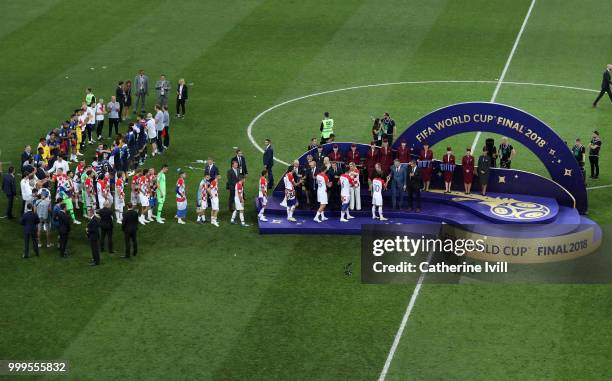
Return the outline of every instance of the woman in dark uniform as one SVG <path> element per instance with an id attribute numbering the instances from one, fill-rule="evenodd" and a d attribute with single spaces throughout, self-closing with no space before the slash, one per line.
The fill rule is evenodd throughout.
<path id="1" fill-rule="evenodd" d="M 447 147 L 447 151 L 443 158 L 443 174 L 445 185 L 445 193 L 451 193 L 451 189 L 453 177 L 455 166 L 455 156 L 453 155 L 451 147 Z"/>
<path id="2" fill-rule="evenodd" d="M 431 179 L 432 174 L 432 170 L 433 152 L 429 148 L 429 144 L 426 142 L 423 143 L 423 148 L 420 152 L 418 161 L 418 165 L 421 169 L 421 174 L 424 185 L 424 190 L 429 192 L 429 187 Z"/>
<path id="3" fill-rule="evenodd" d="M 474 172 L 474 158 L 471 153 L 471 147 L 467 147 L 465 156 L 462 159 L 462 167 L 464 183 L 465 194 L 471 194 L 471 188 L 473 180 Z"/>
<path id="4" fill-rule="evenodd" d="M 132 103 L 132 82 L 128 79 L 124 84 L 123 90 L 124 92 L 124 100 L 122 120 L 126 120 L 127 119 L 129 115 L 129 111 Z"/>
<path id="5" fill-rule="evenodd" d="M 478 173 L 481 190 L 483 196 L 486 195 L 486 190 L 488 183 L 491 165 L 492 163 L 491 158 L 488 154 L 488 150 L 486 146 L 484 146 L 482 155 L 478 158 Z"/>

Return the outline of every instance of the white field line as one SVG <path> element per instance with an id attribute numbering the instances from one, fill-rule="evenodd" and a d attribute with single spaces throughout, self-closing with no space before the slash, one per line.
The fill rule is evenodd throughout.
<path id="1" fill-rule="evenodd" d="M 497 83 L 490 101 L 491 103 L 495 102 L 496 98 L 504 80 L 508 70 L 521 38 L 529 19 L 535 4 L 537 0 L 532 0 L 532 1 L 516 38 L 507 60 L 500 76 Z M 472 152 L 476 152 L 475 149 L 481 134 L 480 130 L 476 135 L 472 144 L 471 149 Z"/>
<path id="2" fill-rule="evenodd" d="M 422 272 L 420 275 L 413 291 L 400 325 L 396 334 L 392 345 L 387 357 L 383 368 L 378 379 L 380 381 L 384 381 L 385 379 L 398 346 L 413 309 L 425 278 L 425 272 Z M 433 251 L 430 251 L 427 259 L 427 263 L 430 263 L 433 256 Z"/>
<path id="3" fill-rule="evenodd" d="M 609 185 L 603 185 L 597 186 L 587 187 L 587 190 L 594 190 L 599 189 L 608 188 L 612 187 L 612 184 L 607 184 Z"/>

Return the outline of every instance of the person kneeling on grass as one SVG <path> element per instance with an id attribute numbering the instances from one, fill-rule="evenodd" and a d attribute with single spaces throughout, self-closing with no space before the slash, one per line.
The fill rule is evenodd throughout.
<path id="1" fill-rule="evenodd" d="M 177 212 L 175 217 L 178 219 L 178 224 L 185 224 L 185 221 L 182 219 L 187 217 L 187 199 L 186 194 L 185 179 L 186 175 L 184 171 L 179 172 L 179 177 L 176 184 L 176 192 Z"/>
<path id="2" fill-rule="evenodd" d="M 244 197 L 243 190 L 244 176 L 239 174 L 238 181 L 235 185 L 234 200 L 234 210 L 231 217 L 231 224 L 235 224 L 236 213 L 238 214 L 241 222 L 241 226 L 248 227 L 249 225 L 245 223 L 244 216 Z"/>

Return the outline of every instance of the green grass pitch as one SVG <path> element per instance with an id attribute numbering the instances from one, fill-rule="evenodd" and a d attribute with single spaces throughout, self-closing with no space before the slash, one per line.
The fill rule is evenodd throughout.
<path id="1" fill-rule="evenodd" d="M 474 100 L 489 101 L 528 9 L 530 0 L 330 1 L 315 0 L 134 1 L 87 3 L 69 0 L 3 1 L 0 17 L 0 67 L 1 161 L 17 162 L 23 146 L 36 140 L 80 104 L 85 87 L 93 87 L 98 97 L 110 98 L 119 79 L 131 78 L 142 67 L 153 81 L 163 71 L 174 84 L 182 77 L 192 84 L 186 119 L 172 121 L 172 147 L 167 154 L 146 163 L 157 168 L 166 161 L 173 169 L 212 155 L 224 173 L 236 145 L 243 149 L 250 165 L 247 189 L 253 195 L 262 156 L 247 139 L 246 126 L 263 110 L 290 99 L 327 90 L 399 81 L 490 81 L 485 83 L 423 83 L 364 88 L 325 94 L 287 104 L 263 116 L 253 127 L 253 136 L 261 145 L 265 137 L 273 138 L 276 156 L 287 162 L 297 157 L 317 131 L 322 111 L 331 111 L 340 141 L 368 141 L 372 116 L 389 110 L 401 130 L 425 113 L 452 103 Z M 104 255 L 100 268 L 89 268 L 84 229 L 75 225 L 69 247 L 73 257 L 62 261 L 56 252 L 43 249 L 41 258 L 21 260 L 22 240 L 19 225 L 0 220 L 0 359 L 69 359 L 71 374 L 58 379 L 87 380 L 377 380 L 415 285 L 362 286 L 358 275 L 344 277 L 343 268 L 348 262 L 359 263 L 360 242 L 358 237 L 307 236 L 259 236 L 253 207 L 246 209 L 251 228 L 231 226 L 223 193 L 220 229 L 196 225 L 193 208 L 184 227 L 171 222 L 176 205 L 170 202 L 165 213 L 170 223 L 140 229 L 140 256 L 128 262 Z M 425 282 L 387 375 L 387 380 L 607 380 L 612 376 L 612 288 L 608 286 L 552 285 L 432 285 Z M 611 61 L 610 2 L 537 0 L 504 81 L 598 89 L 604 65 Z M 612 184 L 612 166 L 609 150 L 612 105 L 605 97 L 596 110 L 590 106 L 597 92 L 527 85 L 502 84 L 496 101 L 519 107 L 544 120 L 570 142 L 578 136 L 588 140 L 593 129 L 603 132 L 602 175 L 588 186 Z M 612 216 L 610 188 L 589 190 L 589 217 L 604 225 Z M 541 173 L 543 167 L 519 145 L 515 167 Z M 472 143 L 474 134 L 464 134 L 447 142 L 459 152 Z M 201 172 L 188 171 L 187 186 L 192 200 Z M 121 234 L 116 233 L 115 244 L 120 252 L 123 247 Z M 433 150 L 438 154 L 447 143 L 439 143 Z M 169 185 L 177 179 L 172 170 Z"/>

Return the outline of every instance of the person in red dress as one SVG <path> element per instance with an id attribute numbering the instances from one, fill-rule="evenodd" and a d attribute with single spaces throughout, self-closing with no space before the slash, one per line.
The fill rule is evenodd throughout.
<path id="1" fill-rule="evenodd" d="M 374 177 L 375 167 L 378 162 L 379 164 L 379 149 L 376 145 L 376 141 L 372 141 L 366 157 L 366 166 L 368 178 L 371 181 Z"/>
<path id="2" fill-rule="evenodd" d="M 421 172 L 422 180 L 424 184 L 424 190 L 428 192 L 432 174 L 432 162 L 434 157 L 433 153 L 429 148 L 429 144 L 424 141 L 422 150 L 420 151 L 419 160 L 419 167 L 421 167 Z"/>
<path id="3" fill-rule="evenodd" d="M 465 194 L 470 194 L 473 180 L 474 172 L 474 158 L 472 155 L 470 147 L 467 147 L 465 156 L 462 159 L 462 168 L 464 183 Z"/>
<path id="4" fill-rule="evenodd" d="M 351 163 L 355 163 L 356 167 L 360 167 L 361 163 L 361 159 L 360 154 L 357 148 L 356 144 L 353 143 L 350 149 L 347 153 L 345 158 L 345 162 L 347 166 Z"/>
<path id="5" fill-rule="evenodd" d="M 402 140 L 396 154 L 396 158 L 400 160 L 400 163 L 409 163 L 411 158 L 412 151 L 412 147 L 408 147 L 407 141 L 406 140 Z"/>
<path id="6" fill-rule="evenodd" d="M 383 173 L 383 177 L 386 177 L 390 172 L 391 167 L 393 164 L 394 159 L 393 158 L 393 153 L 391 148 L 389 147 L 387 139 L 383 139 L 382 147 L 380 149 L 380 154 L 379 161 L 381 165 Z"/>
<path id="7" fill-rule="evenodd" d="M 453 176 L 455 165 L 455 156 L 453 155 L 451 147 L 447 147 L 446 153 L 443 158 L 443 164 L 447 164 L 444 167 L 443 173 L 445 185 L 445 193 L 451 193 L 451 189 Z"/>
<path id="8" fill-rule="evenodd" d="M 337 144 L 334 144 L 332 147 L 332 151 L 328 154 L 329 160 L 332 162 L 342 162 L 342 155 Z"/>

